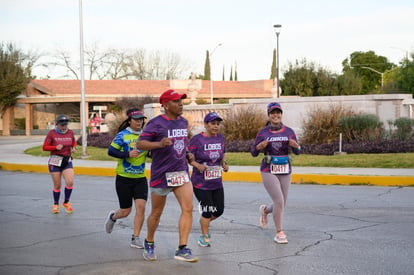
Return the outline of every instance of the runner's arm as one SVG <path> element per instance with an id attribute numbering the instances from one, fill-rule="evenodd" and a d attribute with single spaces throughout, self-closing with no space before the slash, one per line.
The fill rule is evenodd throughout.
<path id="1" fill-rule="evenodd" d="M 112 146 L 109 146 L 108 149 L 108 155 L 113 157 L 122 159 L 125 158 L 129 157 L 129 152 L 123 152 L 118 150 Z"/>

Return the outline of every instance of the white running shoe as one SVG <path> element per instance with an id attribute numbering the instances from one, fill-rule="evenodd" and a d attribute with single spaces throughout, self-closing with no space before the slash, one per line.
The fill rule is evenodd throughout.
<path id="1" fill-rule="evenodd" d="M 116 222 L 111 219 L 112 215 L 116 214 L 115 213 L 115 211 L 111 210 L 113 211 L 110 211 L 105 222 L 105 229 L 108 234 L 110 234 L 111 233 Z"/>
<path id="2" fill-rule="evenodd" d="M 282 231 L 281 231 L 277 233 L 274 239 L 275 242 L 279 244 L 287 244 L 288 242 L 286 234 Z"/>

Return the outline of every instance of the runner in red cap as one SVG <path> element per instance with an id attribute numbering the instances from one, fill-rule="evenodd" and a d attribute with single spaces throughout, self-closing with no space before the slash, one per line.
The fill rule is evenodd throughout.
<path id="1" fill-rule="evenodd" d="M 185 118 L 181 116 L 183 112 L 183 106 L 182 99 L 186 98 L 187 94 L 181 94 L 174 90 L 167 90 L 160 96 L 159 101 L 166 113 L 155 117 L 150 120 L 140 136 L 136 147 L 141 150 L 151 151 L 152 158 L 150 183 L 151 201 L 151 212 L 147 219 L 147 236 L 144 242 L 144 251 L 143 255 L 145 260 L 153 261 L 157 259 L 154 249 L 154 236 L 160 220 L 166 201 L 167 195 L 171 192 L 173 192 L 181 208 L 181 213 L 179 221 L 179 244 L 175 254 L 175 259 L 190 262 L 197 262 L 198 258 L 192 255 L 191 249 L 187 247 L 188 240 L 192 225 L 192 219 L 193 203 L 192 199 L 193 191 L 192 184 L 190 180 L 187 159 L 188 131 L 188 122 Z"/>

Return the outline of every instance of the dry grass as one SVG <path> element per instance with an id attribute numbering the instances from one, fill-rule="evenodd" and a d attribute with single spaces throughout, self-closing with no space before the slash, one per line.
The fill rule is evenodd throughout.
<path id="1" fill-rule="evenodd" d="M 341 117 L 354 115 L 355 113 L 352 109 L 343 107 L 343 106 L 335 104 L 324 108 L 320 106 L 313 106 L 306 116 L 306 117 L 303 121 L 303 134 L 300 139 L 302 143 L 315 144 L 319 144 L 330 143 L 338 138 L 339 134 L 339 121 Z"/>
<path id="2" fill-rule="evenodd" d="M 223 125 L 223 133 L 227 141 L 242 140 L 250 140 L 255 138 L 259 130 L 264 127 L 268 119 L 268 118 L 264 112 L 263 114 L 263 110 L 259 110 L 256 106 L 251 106 L 247 107 L 243 106 L 243 107 L 236 108 L 224 118 Z"/>

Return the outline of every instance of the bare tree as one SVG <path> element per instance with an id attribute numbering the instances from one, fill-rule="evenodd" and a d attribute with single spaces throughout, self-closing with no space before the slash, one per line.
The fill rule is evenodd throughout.
<path id="1" fill-rule="evenodd" d="M 101 80 L 107 78 L 107 71 L 105 68 L 106 63 L 107 59 L 111 57 L 111 52 L 108 50 L 101 51 L 95 43 L 94 46 L 91 47 L 86 50 L 85 53 L 87 61 L 86 67 L 89 69 L 89 79 L 93 79 L 96 78 Z"/>
<path id="2" fill-rule="evenodd" d="M 130 59 L 130 55 L 127 50 L 121 50 L 113 49 L 111 50 L 110 51 L 110 56 L 108 60 L 107 59 L 106 69 L 107 67 L 106 75 L 111 79 L 127 79 L 132 75 Z"/>
<path id="3" fill-rule="evenodd" d="M 143 49 L 139 49 L 135 51 L 134 51 L 129 58 L 130 60 L 129 65 L 130 63 L 131 76 L 132 76 L 136 79 L 141 79 L 139 80 L 148 79 L 147 76 L 146 60 L 145 55 L 146 57 L 146 51 Z"/>
<path id="4" fill-rule="evenodd" d="M 65 69 L 65 74 L 61 77 L 66 78 L 70 78 L 71 76 L 78 80 L 79 79 L 78 74 L 79 68 L 80 67 L 75 65 L 70 55 L 67 51 L 63 50 L 57 50 L 55 55 L 52 57 L 56 60 L 50 62 L 46 64 L 46 67 L 54 69 L 52 68 L 56 67 Z"/>
<path id="5" fill-rule="evenodd" d="M 162 62 L 161 59 L 161 55 L 159 51 L 155 51 L 151 53 L 149 58 L 147 60 L 147 74 L 150 80 L 151 79 L 163 79 L 161 66 Z"/>
<path id="6" fill-rule="evenodd" d="M 180 65 L 183 64 L 180 57 L 176 54 L 172 53 L 168 53 L 165 58 L 165 66 L 164 71 L 165 69 L 165 75 L 166 79 L 175 79 L 179 77 L 183 72 L 184 68 L 180 68 Z"/>
<path id="7" fill-rule="evenodd" d="M 90 79 L 124 79 L 128 78 L 131 74 L 130 67 L 130 55 L 129 50 L 121 50 L 110 48 L 104 50 L 100 50 L 96 44 L 94 46 L 86 51 L 87 56 L 87 60 L 90 71 Z"/>
<path id="8" fill-rule="evenodd" d="M 100 49 L 96 43 L 92 47 L 88 47 L 85 53 L 86 57 L 85 64 L 86 70 L 89 74 L 86 78 L 93 79 L 125 79 L 154 80 L 177 79 L 189 74 L 189 66 L 181 59 L 179 55 L 172 53 L 166 53 L 164 54 L 159 51 L 148 52 L 144 49 L 125 49 L 121 50 L 117 49 Z M 74 62 L 70 55 L 65 50 L 59 50 L 55 56 L 55 61 L 47 64 L 46 66 L 59 67 L 65 70 L 65 78 L 73 77 L 78 80 L 79 62 Z"/>

